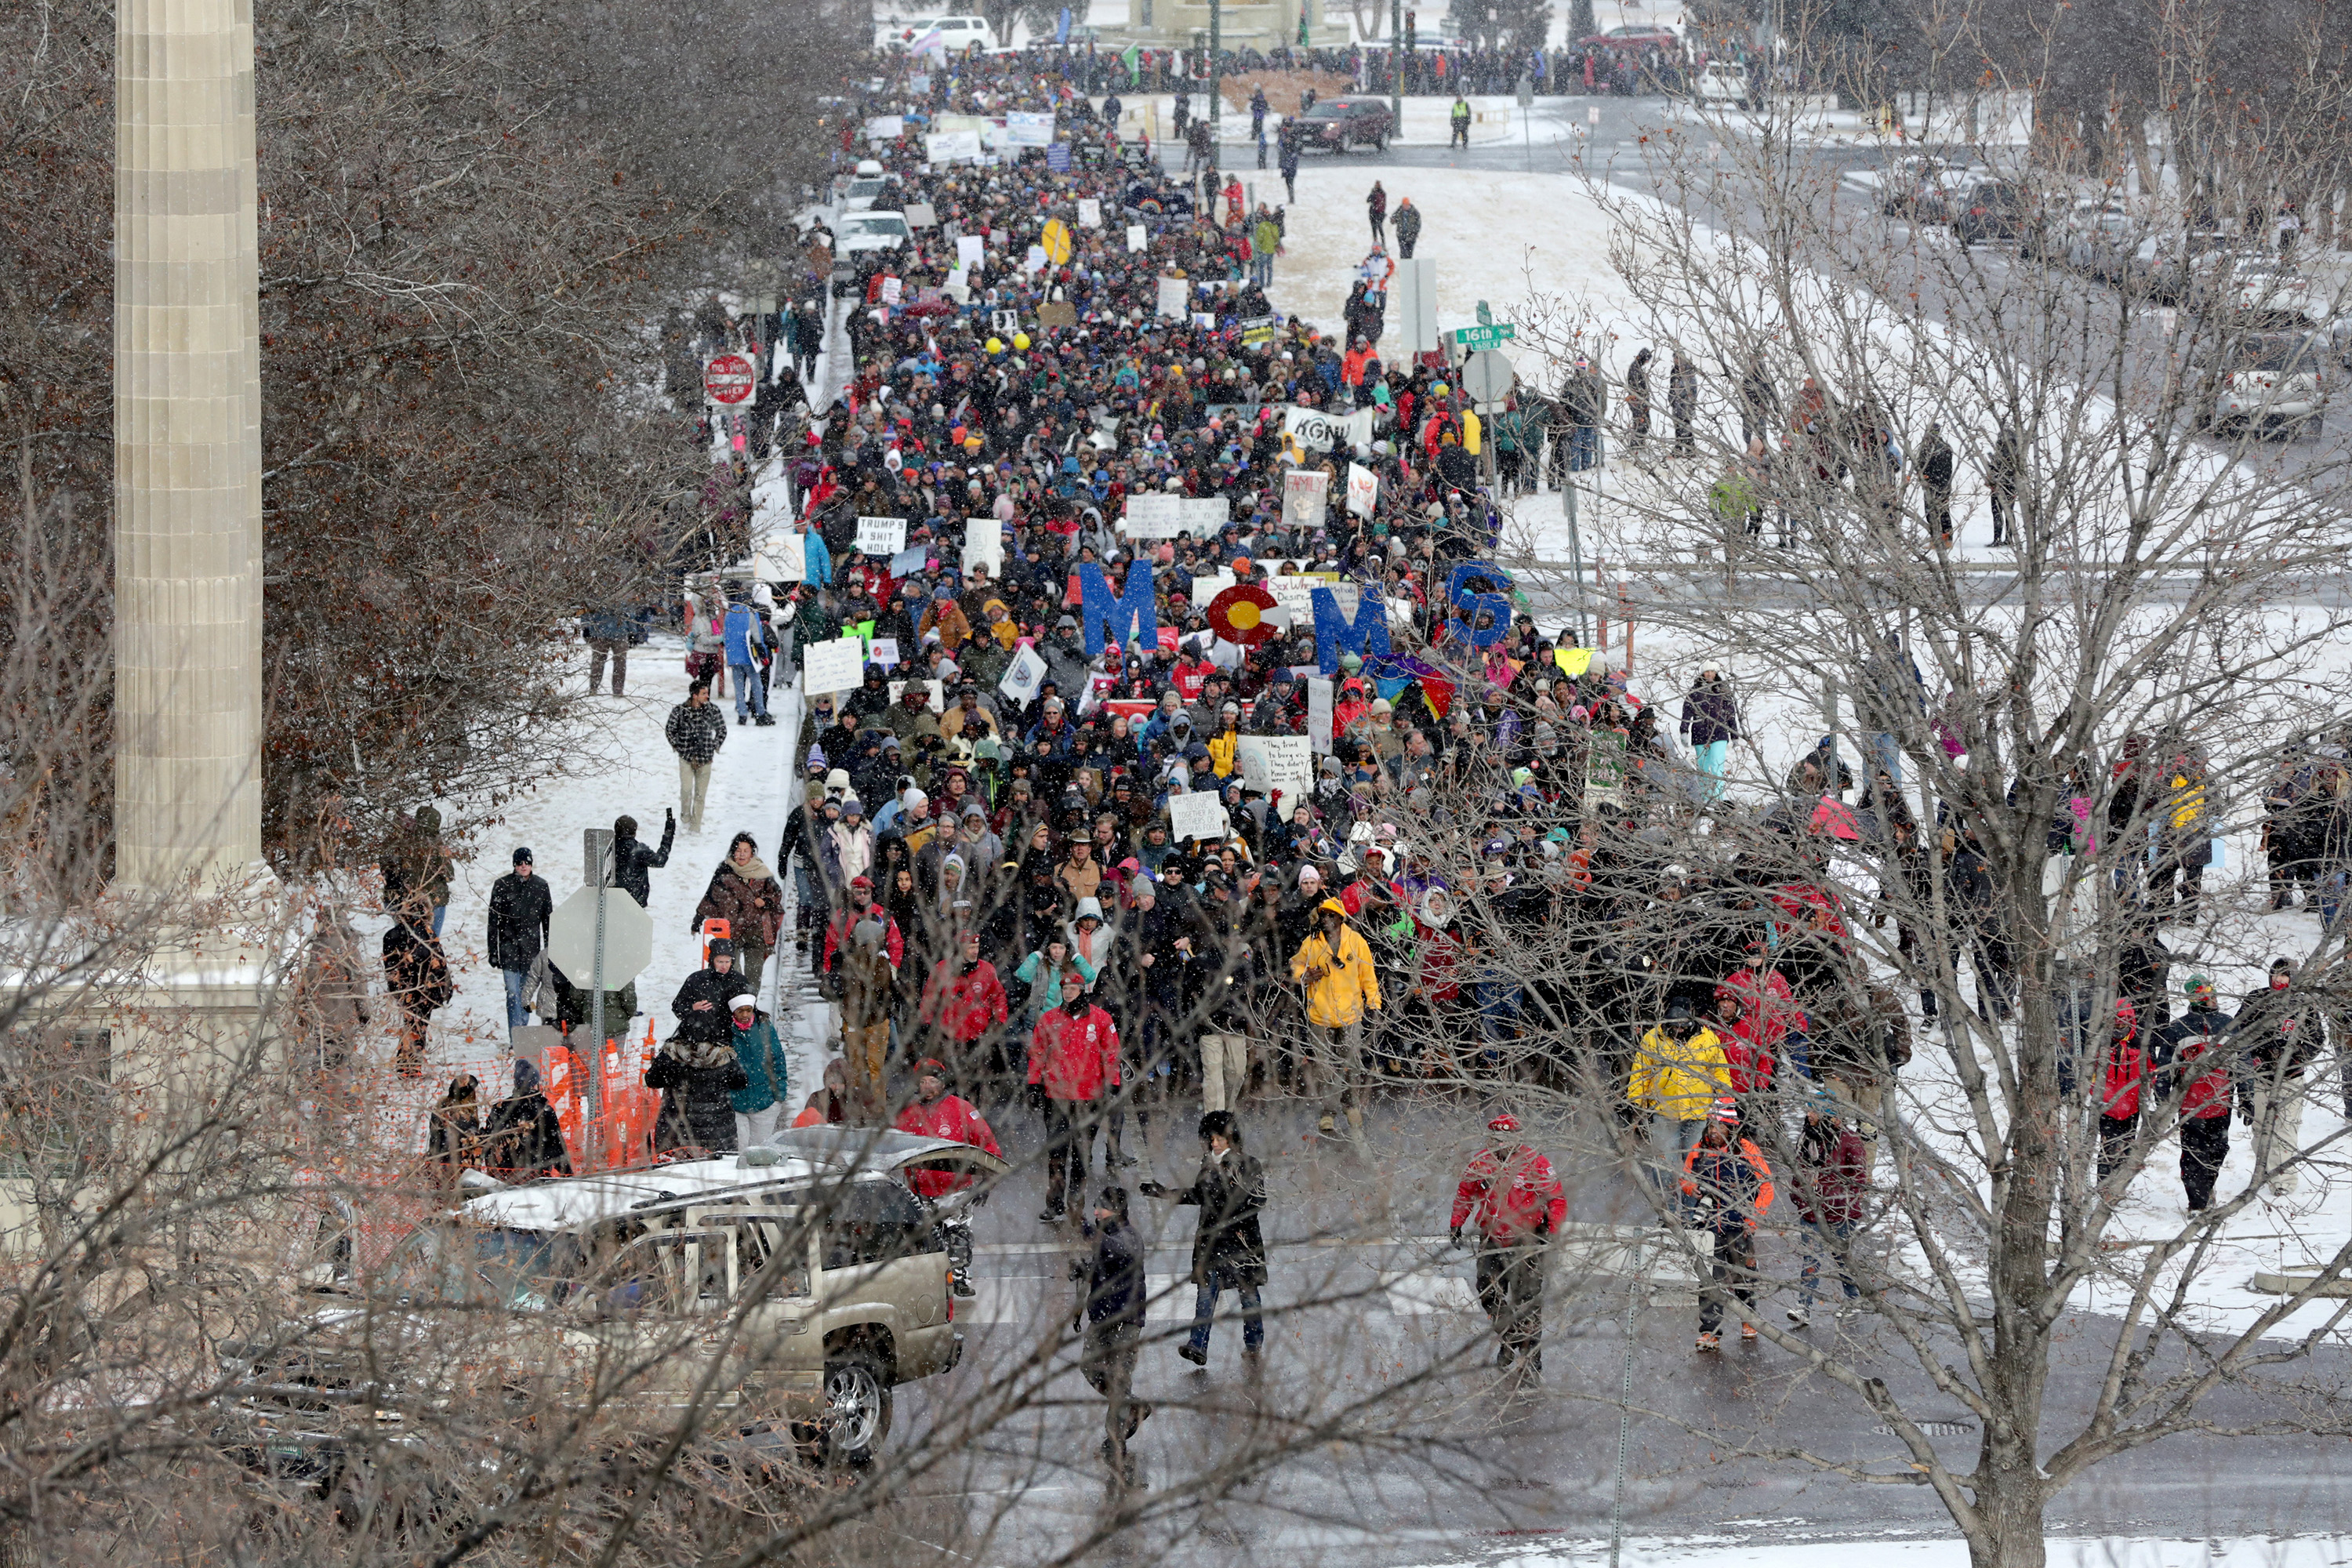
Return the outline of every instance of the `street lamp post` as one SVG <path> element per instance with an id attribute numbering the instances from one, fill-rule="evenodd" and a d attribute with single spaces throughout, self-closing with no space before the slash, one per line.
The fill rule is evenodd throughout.
<path id="1" fill-rule="evenodd" d="M 1217 144 L 1220 128 L 1221 108 L 1220 73 L 1222 6 L 1221 0 L 1210 0 L 1209 59 L 1209 115 L 1211 133 L 1210 142 L 1213 149 Z"/>

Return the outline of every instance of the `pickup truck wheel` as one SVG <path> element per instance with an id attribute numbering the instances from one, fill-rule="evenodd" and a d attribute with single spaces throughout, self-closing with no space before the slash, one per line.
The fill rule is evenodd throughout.
<path id="1" fill-rule="evenodd" d="M 824 1370 L 824 1452 L 828 1464 L 844 1468 L 863 1468 L 872 1464 L 888 1431 L 892 1415 L 892 1394 L 886 1373 L 871 1352 L 853 1346 L 829 1358 Z"/>

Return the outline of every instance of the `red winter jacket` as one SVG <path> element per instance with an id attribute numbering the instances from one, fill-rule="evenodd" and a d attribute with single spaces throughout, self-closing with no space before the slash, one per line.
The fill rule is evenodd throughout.
<path id="1" fill-rule="evenodd" d="M 2140 1047 L 2127 1040 L 2112 1043 L 2108 1048 L 2101 1114 L 2113 1119 L 2126 1119 L 2137 1116 L 2140 1110 L 2145 1059 Z"/>
<path id="2" fill-rule="evenodd" d="M 1767 969 L 1759 978 L 1754 967 L 1744 967 L 1727 975 L 1714 990 L 1717 999 L 1728 995 L 1736 999 L 1741 1007 L 1740 1025 L 1735 1031 L 1756 1045 L 1768 1056 L 1778 1056 L 1790 1028 L 1798 1025 L 1802 1016 L 1786 980 L 1776 969 Z"/>
<path id="3" fill-rule="evenodd" d="M 1092 1006 L 1074 1018 L 1066 1007 L 1056 1007 L 1045 1014 L 1035 1025 L 1028 1057 L 1028 1083 L 1042 1084 L 1048 1098 L 1062 1102 L 1087 1101 L 1099 1098 L 1106 1085 L 1116 1089 L 1120 1083 L 1119 1039 L 1109 1015 L 1098 1006 Z"/>
<path id="4" fill-rule="evenodd" d="M 2229 1116 L 2232 1107 L 2232 1082 L 2227 1065 L 2218 1065 L 2191 1079 L 2183 1092 L 2180 1114 L 2185 1119 L 2205 1120 Z M 2182 1043 L 2173 1071 L 2178 1078 L 2185 1079 L 2197 1070 L 2192 1065 L 2208 1053 L 2210 1038 L 2200 1036 Z"/>
<path id="5" fill-rule="evenodd" d="M 1002 1151 L 988 1123 L 968 1101 L 948 1093 L 933 1103 L 911 1102 L 900 1112 L 894 1125 L 898 1131 L 964 1142 L 1001 1158 Z M 970 1173 L 919 1167 L 908 1173 L 911 1185 L 923 1196 L 935 1199 L 950 1192 L 970 1187 L 974 1180 Z"/>
<path id="6" fill-rule="evenodd" d="M 1472 1158 L 1458 1186 L 1450 1226 L 1456 1230 L 1474 1218 L 1480 1233 L 1498 1242 L 1516 1242 L 1531 1232 L 1557 1234 L 1564 1226 L 1566 1215 L 1564 1191 L 1547 1158 L 1524 1144 L 1507 1150 L 1484 1149 Z"/>
<path id="7" fill-rule="evenodd" d="M 1763 1093 L 1771 1088 L 1776 1062 L 1769 1047 L 1760 1038 L 1769 1027 L 1749 1016 L 1744 1016 L 1727 1029 L 1716 1029 L 1728 1068 L 1729 1087 L 1734 1094 Z"/>
<path id="8" fill-rule="evenodd" d="M 883 905 L 877 901 L 865 912 L 851 910 L 836 916 L 828 923 L 818 969 L 828 972 L 833 968 L 835 958 L 850 940 L 857 925 L 869 916 L 885 925 L 885 947 L 894 971 L 903 963 L 905 950 L 904 936 Z"/>
<path id="9" fill-rule="evenodd" d="M 1006 994 L 997 973 L 987 960 L 977 961 L 970 975 L 964 974 L 961 959 L 942 959 L 934 964 L 920 1007 L 919 1020 L 942 1026 L 957 1043 L 969 1045 L 980 1040 L 991 1026 L 1005 1024 L 1009 1016 Z"/>

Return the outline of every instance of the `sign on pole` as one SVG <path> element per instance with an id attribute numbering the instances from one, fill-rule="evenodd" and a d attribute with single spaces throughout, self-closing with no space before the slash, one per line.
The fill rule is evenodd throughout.
<path id="1" fill-rule="evenodd" d="M 802 652 L 803 698 L 852 689 L 862 684 L 866 646 L 858 637 L 848 636 L 832 641 L 812 644 Z"/>
<path id="2" fill-rule="evenodd" d="M 1401 330 L 1402 349 L 1407 357 L 1438 351 L 1442 342 L 1436 323 L 1436 283 L 1433 258 L 1422 257 L 1398 260 L 1391 284 L 1391 322 Z"/>
<path id="3" fill-rule="evenodd" d="M 711 357 L 704 365 L 704 384 L 708 401 L 714 406 L 730 411 L 748 407 L 755 394 L 756 372 L 752 362 L 742 354 L 728 353 Z"/>
<path id="4" fill-rule="evenodd" d="M 1512 323 L 1492 323 L 1455 329 L 1452 335 L 1457 346 L 1467 352 L 1475 353 L 1492 349 L 1503 342 L 1516 340 L 1516 326 Z"/>
<path id="5" fill-rule="evenodd" d="M 1487 350 L 1472 353 L 1465 362 L 1460 372 L 1461 384 L 1465 393 L 1476 403 L 1482 405 L 1498 405 L 1508 395 L 1516 378 L 1515 369 L 1507 356 L 1497 352 Z"/>
<path id="6" fill-rule="evenodd" d="M 1328 753 L 1333 750 L 1333 733 L 1334 682 L 1328 679 L 1311 677 L 1307 679 L 1307 737 L 1312 750 L 1318 753 Z"/>
<path id="7" fill-rule="evenodd" d="M 654 933 L 652 918 L 625 891 L 610 887 L 605 903 L 601 968 L 604 990 L 618 989 L 629 984 L 650 963 Z M 592 984 L 599 969 L 596 947 L 598 889 L 593 885 L 579 889 L 553 910 L 550 920 L 547 950 L 550 962 L 577 986 Z"/>
<path id="8" fill-rule="evenodd" d="M 1171 795 L 1167 801 L 1170 816 L 1171 839 L 1180 843 L 1192 839 L 1217 839 L 1223 837 L 1226 825 L 1226 816 L 1218 794 L 1210 790 Z"/>

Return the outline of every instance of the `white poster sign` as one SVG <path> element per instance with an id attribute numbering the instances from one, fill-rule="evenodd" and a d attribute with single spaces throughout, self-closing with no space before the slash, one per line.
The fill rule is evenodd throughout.
<path id="1" fill-rule="evenodd" d="M 1103 226 L 1100 200 L 1097 198 L 1081 198 L 1076 202 L 1077 220 L 1080 226 L 1087 228 L 1099 229 Z"/>
<path id="2" fill-rule="evenodd" d="M 969 268 L 981 267 L 984 261 L 985 243 L 983 237 L 978 235 L 961 235 L 956 240 L 957 261 L 959 266 Z"/>
<path id="3" fill-rule="evenodd" d="M 904 121 L 900 115 L 869 117 L 866 123 L 865 134 L 869 141 L 894 141 L 904 134 Z"/>
<path id="4" fill-rule="evenodd" d="M 987 565 L 992 577 L 1002 577 L 1003 551 L 1002 526 L 993 514 L 984 516 L 968 521 L 961 557 L 962 570 L 968 574 L 977 565 Z"/>
<path id="5" fill-rule="evenodd" d="M 1194 606 L 1203 608 L 1225 589 L 1234 586 L 1237 578 L 1229 570 L 1196 576 L 1192 580 L 1192 596 Z"/>
<path id="6" fill-rule="evenodd" d="M 1370 441 L 1375 411 L 1368 409 L 1339 415 L 1294 405 L 1285 410 L 1285 431 L 1301 445 L 1316 451 L 1328 451 L 1337 447 L 1348 449 Z"/>
<path id="7" fill-rule="evenodd" d="M 1307 739 L 1313 751 L 1318 753 L 1331 752 L 1333 737 L 1334 683 L 1331 679 L 1311 676 L 1307 679 Z"/>
<path id="8" fill-rule="evenodd" d="M 907 519 L 893 517 L 872 517 L 860 515 L 856 521 L 856 549 L 867 556 L 894 557 L 906 548 Z"/>
<path id="9" fill-rule="evenodd" d="M 891 558 L 889 572 L 893 577 L 902 578 L 925 570 L 929 554 L 928 546 L 915 545 L 902 551 Z"/>
<path id="10" fill-rule="evenodd" d="M 1226 823 L 1225 811 L 1215 791 L 1197 791 L 1168 796 L 1171 840 L 1181 843 L 1189 839 L 1218 839 L 1223 837 Z"/>
<path id="11" fill-rule="evenodd" d="M 870 651 L 870 662 L 887 669 L 896 668 L 901 660 L 896 638 L 877 637 L 873 641 Z"/>
<path id="12" fill-rule="evenodd" d="M 863 641 L 853 635 L 829 642 L 813 644 L 802 651 L 803 696 L 812 696 L 854 689 L 862 683 L 865 651 Z"/>
<path id="13" fill-rule="evenodd" d="M 1318 530 L 1324 526 L 1328 504 L 1328 475 L 1321 470 L 1293 469 L 1284 475 L 1283 519 L 1286 528 Z"/>
<path id="14" fill-rule="evenodd" d="M 1127 239 L 1128 248 L 1130 253 L 1142 253 L 1147 247 L 1148 241 L 1145 226 L 1139 224 L 1127 226 Z"/>
<path id="15" fill-rule="evenodd" d="M 1034 700 L 1045 679 L 1047 669 L 1046 660 L 1033 647 L 1022 647 L 1008 667 L 999 684 L 1000 692 L 1023 704 Z"/>
<path id="16" fill-rule="evenodd" d="M 1182 498 L 1180 503 L 1183 519 L 1181 531 L 1204 539 L 1215 537 L 1231 518 L 1231 498 L 1225 495 L 1202 498 Z"/>
<path id="17" fill-rule="evenodd" d="M 1246 763 L 1253 773 L 1262 771 L 1267 793 L 1280 792 L 1279 816 L 1286 821 L 1312 787 L 1315 765 L 1308 736 L 1258 736 L 1244 735 L 1236 742 L 1236 765 Z"/>
<path id="18" fill-rule="evenodd" d="M 977 161 L 981 154 L 981 141 L 978 133 L 970 132 L 942 132 L 925 134 L 926 158 L 933 164 Z"/>
<path id="19" fill-rule="evenodd" d="M 1164 493 L 1141 493 L 1129 495 L 1120 526 L 1125 534 L 1137 539 L 1172 539 L 1183 531 L 1183 497 Z"/>
<path id="20" fill-rule="evenodd" d="M 1162 277 L 1158 280 L 1157 290 L 1156 311 L 1159 316 L 1182 321 L 1187 313 L 1187 282 L 1183 279 Z"/>
<path id="21" fill-rule="evenodd" d="M 1017 147 L 1047 147 L 1053 142 L 1055 119 L 1053 113 L 1007 112 L 1003 144 Z"/>
<path id="22" fill-rule="evenodd" d="M 1353 515 L 1368 517 L 1374 513 L 1378 494 L 1378 477 L 1372 470 L 1351 461 L 1348 469 L 1347 510 Z"/>
<path id="23" fill-rule="evenodd" d="M 1024 265 L 1024 271 L 1034 274 L 1045 267 L 1050 259 L 1043 245 L 1033 245 L 1027 246 Z"/>
<path id="24" fill-rule="evenodd" d="M 1318 580 L 1302 575 L 1268 577 L 1263 584 L 1276 599 L 1276 608 L 1267 617 L 1284 626 L 1312 626 L 1312 592 L 1317 587 L 1324 585 Z"/>

